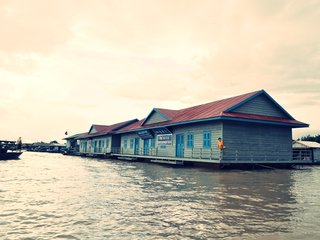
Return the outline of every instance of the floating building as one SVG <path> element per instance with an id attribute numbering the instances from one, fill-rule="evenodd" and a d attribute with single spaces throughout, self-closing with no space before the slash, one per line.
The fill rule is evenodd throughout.
<path id="1" fill-rule="evenodd" d="M 120 145 L 120 136 L 114 134 L 119 130 L 125 127 L 138 121 L 138 119 L 134 119 L 114 124 L 110 125 L 103 125 L 93 124 L 90 128 L 88 132 L 74 135 L 63 139 L 67 141 L 67 146 L 72 146 L 73 150 L 68 152 L 76 152 L 77 155 L 92 156 L 110 156 L 113 148 L 118 148 Z"/>
<path id="2" fill-rule="evenodd" d="M 316 142 L 310 141 L 293 141 L 293 158 L 295 159 L 299 159 L 310 160 L 314 163 L 320 163 L 320 144 Z"/>
<path id="3" fill-rule="evenodd" d="M 225 166 L 232 164 L 256 164 L 283 165 L 309 162 L 305 159 L 294 159 L 292 149 L 292 128 L 308 127 L 308 124 L 296 120 L 269 95 L 265 90 L 261 90 L 229 98 L 178 110 L 155 108 L 142 120 L 131 120 L 120 124 L 116 127 L 92 125 L 87 136 L 82 136 L 78 138 L 83 142 L 80 146 L 80 152 L 88 152 L 88 146 L 83 141 L 91 141 L 91 153 L 107 153 L 111 156 L 119 158 L 178 164 L 195 163 L 211 163 Z M 223 140 L 224 147 L 219 149 L 216 142 L 219 137 Z M 108 138 L 112 145 L 106 148 L 102 148 L 106 142 Z"/>

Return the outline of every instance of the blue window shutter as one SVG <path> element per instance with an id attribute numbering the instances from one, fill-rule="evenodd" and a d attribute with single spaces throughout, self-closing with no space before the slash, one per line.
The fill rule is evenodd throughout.
<path id="1" fill-rule="evenodd" d="M 193 148 L 193 132 L 188 132 L 187 137 L 187 148 Z"/>
<path id="2" fill-rule="evenodd" d="M 206 130 L 203 134 L 203 147 L 206 148 L 210 148 L 211 146 L 211 132 L 207 131 Z"/>

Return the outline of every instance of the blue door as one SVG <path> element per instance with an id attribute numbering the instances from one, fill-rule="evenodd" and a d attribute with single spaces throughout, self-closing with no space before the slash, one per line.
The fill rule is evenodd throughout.
<path id="1" fill-rule="evenodd" d="M 176 157 L 184 157 L 184 134 L 177 134 L 176 137 Z"/>
<path id="2" fill-rule="evenodd" d="M 137 138 L 135 138 L 134 153 L 135 155 L 139 155 L 139 151 L 140 145 L 139 143 L 140 139 L 138 136 Z"/>
<path id="3" fill-rule="evenodd" d="M 145 139 L 144 142 L 144 155 L 149 155 L 149 139 Z"/>

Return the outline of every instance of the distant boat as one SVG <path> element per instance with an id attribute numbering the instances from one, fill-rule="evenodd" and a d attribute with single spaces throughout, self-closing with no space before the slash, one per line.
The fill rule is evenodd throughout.
<path id="1" fill-rule="evenodd" d="M 14 160 L 19 159 L 19 158 L 22 153 L 22 151 L 15 150 L 12 146 L 12 142 L 8 141 L 0 141 L 0 160 Z"/>
<path id="2" fill-rule="evenodd" d="M 5 152 L 0 152 L 0 160 L 14 160 L 19 159 L 19 158 L 22 153 L 23 152 L 18 152 L 12 151 L 14 152 L 9 152 L 3 153 Z"/>

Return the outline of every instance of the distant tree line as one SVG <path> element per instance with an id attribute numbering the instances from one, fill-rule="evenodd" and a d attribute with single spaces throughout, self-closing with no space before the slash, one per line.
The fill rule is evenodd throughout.
<path id="1" fill-rule="evenodd" d="M 305 136 L 304 136 L 297 140 L 308 141 L 314 141 L 320 143 L 320 134 L 318 134 L 314 136 L 309 135 Z"/>

